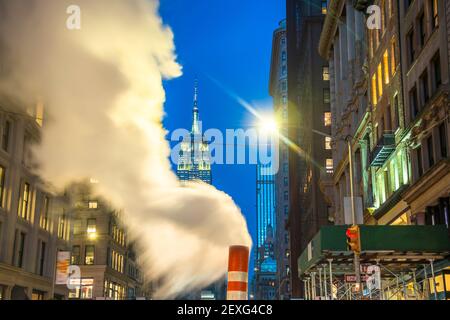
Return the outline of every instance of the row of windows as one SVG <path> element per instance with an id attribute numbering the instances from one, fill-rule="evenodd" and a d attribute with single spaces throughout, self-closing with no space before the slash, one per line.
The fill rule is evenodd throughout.
<path id="1" fill-rule="evenodd" d="M 381 6 L 381 29 L 373 30 L 369 33 L 370 41 L 369 39 L 370 48 L 369 52 L 371 57 L 373 57 L 381 42 L 382 37 L 387 29 L 389 22 L 394 14 L 394 2 L 391 0 L 382 0 L 380 4 Z"/>
<path id="2" fill-rule="evenodd" d="M 14 235 L 13 250 L 12 265 L 21 268 L 25 267 L 24 266 L 27 235 L 24 231 L 16 230 Z M 37 245 L 35 260 L 36 258 L 36 265 L 35 270 L 36 274 L 43 276 L 44 272 L 45 264 L 47 256 L 47 243 L 39 238 Z M 0 222 L 0 233 L 1 231 L 1 224 Z M 1 232 L 0 234 L 0 240 L 1 238 Z"/>
<path id="3" fill-rule="evenodd" d="M 87 245 L 85 246 L 84 263 L 86 265 L 94 265 L 95 261 L 95 246 L 93 245 Z M 76 245 L 72 247 L 71 264 L 74 265 L 78 265 L 82 264 L 81 247 L 80 245 Z"/>
<path id="4" fill-rule="evenodd" d="M 418 80 L 419 90 L 416 83 L 409 92 L 410 118 L 412 122 L 429 101 L 431 97 L 438 89 L 442 85 L 441 70 L 440 55 L 439 50 L 430 61 L 429 67 L 425 68 Z M 429 77 L 430 71 L 432 76 L 432 80 L 430 84 Z M 432 93 L 431 94 L 430 85 L 432 89 Z"/>
<path id="5" fill-rule="evenodd" d="M 119 228 L 115 225 L 113 225 L 112 230 L 112 235 L 114 240 L 119 244 L 123 246 L 125 246 L 125 234 L 123 230 Z"/>
<path id="6" fill-rule="evenodd" d="M 111 254 L 111 268 L 121 273 L 125 272 L 124 271 L 124 256 L 116 251 L 112 249 Z"/>
<path id="7" fill-rule="evenodd" d="M 383 93 L 384 86 L 390 84 L 390 78 L 394 76 L 397 67 L 395 43 L 396 43 L 394 38 L 391 42 L 390 54 L 388 50 L 384 52 L 382 60 L 379 64 L 377 68 L 374 72 L 372 76 L 371 84 L 372 96 L 372 102 L 375 107 L 381 98 Z"/>
<path id="8" fill-rule="evenodd" d="M 443 159 L 448 158 L 447 131 L 444 122 L 438 126 L 437 132 L 430 135 L 422 141 L 422 145 L 415 150 L 416 154 L 416 170 L 417 178 L 422 177 L 425 171 L 433 167 L 436 162 L 436 159 L 443 158 Z"/>
<path id="9" fill-rule="evenodd" d="M 408 32 L 406 36 L 407 56 L 407 61 L 409 66 L 413 66 L 412 65 L 424 46 L 428 37 L 434 32 L 439 25 L 438 8 L 438 0 L 428 0 L 425 7 L 420 10 L 418 15 L 416 21 Z M 425 13 L 427 9 L 428 14 Z M 407 8 L 410 6 L 408 4 Z M 425 17 L 428 16 L 428 19 Z"/>

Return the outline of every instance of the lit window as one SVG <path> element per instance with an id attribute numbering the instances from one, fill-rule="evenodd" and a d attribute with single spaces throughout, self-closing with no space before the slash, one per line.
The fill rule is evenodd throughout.
<path id="1" fill-rule="evenodd" d="M 58 230 L 57 232 L 58 238 L 63 239 L 65 239 L 66 235 L 66 218 L 65 214 L 62 214 L 58 219 Z"/>
<path id="2" fill-rule="evenodd" d="M 327 13 L 327 1 L 322 1 L 321 4 L 321 11 L 323 15 L 326 15 Z"/>
<path id="3" fill-rule="evenodd" d="M 43 123 L 44 115 L 44 106 L 42 102 L 38 102 L 36 106 L 36 114 L 35 119 L 37 124 L 42 127 Z"/>
<path id="4" fill-rule="evenodd" d="M 381 97 L 383 94 L 383 83 L 382 70 L 382 66 L 381 62 L 378 66 L 377 70 L 378 90 L 378 97 Z"/>
<path id="5" fill-rule="evenodd" d="M 389 59 L 388 52 L 387 49 L 383 55 L 384 75 L 384 80 L 385 84 L 389 84 L 390 80 L 389 73 Z"/>
<path id="6" fill-rule="evenodd" d="M 42 229 L 47 230 L 48 228 L 48 224 L 49 206 L 49 198 L 46 196 L 44 196 L 43 203 L 41 210 L 40 219 L 40 226 Z"/>
<path id="7" fill-rule="evenodd" d="M 334 169 L 333 166 L 333 159 L 326 159 L 326 172 L 330 174 L 332 174 Z"/>
<path id="8" fill-rule="evenodd" d="M 21 206 L 19 212 L 19 216 L 24 219 L 28 219 L 29 200 L 30 194 L 30 184 L 26 183 L 24 183 L 23 188 L 21 203 Z"/>
<path id="9" fill-rule="evenodd" d="M 95 254 L 95 247 L 92 245 L 87 245 L 85 248 L 85 264 L 88 265 L 92 265 L 94 264 Z"/>
<path id="10" fill-rule="evenodd" d="M 375 107 L 376 106 L 378 102 L 377 97 L 377 87 L 376 89 L 377 82 L 376 77 L 376 73 L 375 73 L 372 78 L 372 82 L 371 86 L 372 92 L 372 103 Z"/>
<path id="11" fill-rule="evenodd" d="M 396 64 L 396 59 L 395 55 L 396 55 L 395 43 L 395 39 L 393 39 L 391 43 L 391 71 L 392 75 L 394 75 L 396 70 L 397 65 Z"/>
<path id="12" fill-rule="evenodd" d="M 439 22 L 438 7 L 438 0 L 430 0 L 431 8 L 432 20 L 432 24 L 433 30 L 439 26 Z"/>
<path id="13" fill-rule="evenodd" d="M 96 232 L 96 219 L 88 219 L 87 222 L 87 233 L 89 237 L 91 237 L 95 236 Z"/>
<path id="14" fill-rule="evenodd" d="M 98 202 L 96 201 L 89 201 L 88 207 L 90 208 L 88 209 L 98 209 Z"/>
<path id="15" fill-rule="evenodd" d="M 323 67 L 323 80 L 325 81 L 329 81 L 330 79 L 329 68 L 330 67 L 327 66 Z"/>
<path id="16" fill-rule="evenodd" d="M 327 150 L 331 150 L 331 137 L 325 137 L 325 149 Z"/>
<path id="17" fill-rule="evenodd" d="M 81 219 L 75 219 L 73 223 L 73 233 L 74 235 L 78 235 L 82 233 L 83 232 L 82 229 L 82 223 Z"/>
<path id="18" fill-rule="evenodd" d="M 328 127 L 329 125 L 330 127 L 332 123 L 331 112 L 325 112 L 324 115 L 324 125 Z"/>

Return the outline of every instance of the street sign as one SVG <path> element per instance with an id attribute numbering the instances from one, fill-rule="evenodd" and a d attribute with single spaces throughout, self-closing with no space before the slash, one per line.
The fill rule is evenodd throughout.
<path id="1" fill-rule="evenodd" d="M 348 275 L 344 275 L 344 281 L 347 283 L 356 283 L 356 275 L 352 274 L 346 274 Z M 361 275 L 361 281 L 365 281 L 369 278 L 368 277 L 367 275 Z"/>
<path id="2" fill-rule="evenodd" d="M 381 289 L 381 271 L 380 267 L 376 265 L 372 265 L 367 268 L 368 279 L 366 280 L 367 286 L 369 290 L 380 289 Z"/>

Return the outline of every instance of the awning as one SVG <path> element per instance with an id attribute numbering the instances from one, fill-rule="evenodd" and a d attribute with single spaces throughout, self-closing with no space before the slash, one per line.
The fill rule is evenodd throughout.
<path id="1" fill-rule="evenodd" d="M 419 266 L 429 263 L 430 259 L 436 262 L 444 260 L 450 255 L 450 242 L 448 229 L 444 226 L 374 226 L 360 225 L 361 241 L 361 263 L 373 264 L 380 263 L 394 270 L 400 271 L 413 268 L 415 265 Z M 354 269 L 353 260 L 353 252 L 347 250 L 346 237 L 345 232 L 348 226 L 324 226 L 318 233 L 303 252 L 298 259 L 298 274 L 301 279 L 305 273 L 312 272 L 328 264 L 328 260 L 332 258 L 333 268 L 333 273 L 338 274 L 352 273 Z"/>

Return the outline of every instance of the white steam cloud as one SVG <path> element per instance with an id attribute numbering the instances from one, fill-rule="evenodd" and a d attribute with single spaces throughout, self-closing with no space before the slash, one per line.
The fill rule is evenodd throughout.
<path id="1" fill-rule="evenodd" d="M 82 177 L 94 177 L 100 181 L 97 191 L 115 206 L 123 209 L 129 234 L 137 240 L 144 271 L 150 278 L 163 278 L 164 282 L 157 293 L 157 298 L 171 298 L 182 292 L 204 286 L 221 278 L 226 272 L 228 247 L 235 244 L 252 245 L 243 215 L 230 197 L 208 185 L 198 184 L 189 188 L 181 188 L 168 160 L 170 152 L 161 123 L 165 93 L 162 86 L 162 79 L 180 76 L 181 68 L 176 62 L 173 34 L 163 23 L 158 14 L 158 2 L 150 0 L 0 0 L 0 94 L 21 103 L 24 107 L 32 106 L 38 100 L 45 101 L 46 115 L 41 142 L 35 151 L 39 164 L 39 174 L 59 188 Z M 81 8 L 81 30 L 66 29 L 67 9 L 73 3 Z"/>

